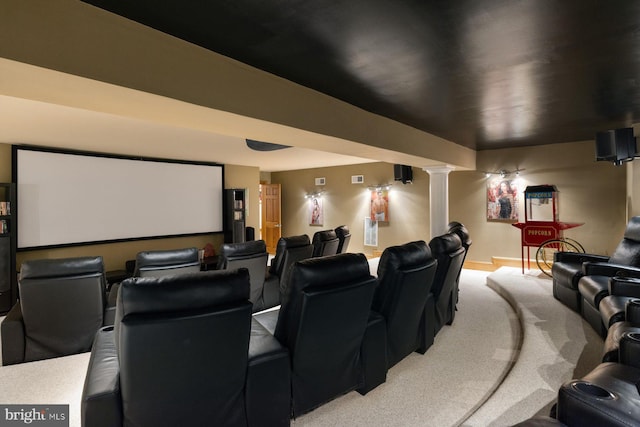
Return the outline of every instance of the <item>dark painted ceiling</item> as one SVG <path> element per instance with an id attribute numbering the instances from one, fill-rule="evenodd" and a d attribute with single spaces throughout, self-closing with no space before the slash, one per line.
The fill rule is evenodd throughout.
<path id="1" fill-rule="evenodd" d="M 593 139 L 596 131 L 627 126 L 637 121 L 640 113 L 640 1 L 600 0 L 264 0 L 85 0 L 89 3 L 253 66 L 322 92 L 371 112 L 385 116 L 468 147 L 480 150 L 505 147 L 545 144 Z"/>

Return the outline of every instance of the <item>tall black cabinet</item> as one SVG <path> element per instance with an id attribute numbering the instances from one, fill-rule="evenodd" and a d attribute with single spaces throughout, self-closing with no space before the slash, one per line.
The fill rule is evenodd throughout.
<path id="1" fill-rule="evenodd" d="M 238 243 L 245 242 L 246 210 L 246 189 L 225 189 L 225 228 L 225 243 Z"/>
<path id="2" fill-rule="evenodd" d="M 17 298 L 16 252 L 16 223 L 15 219 L 16 203 L 16 199 L 15 184 L 9 183 L 0 183 L 0 313 L 5 313 L 10 310 Z"/>

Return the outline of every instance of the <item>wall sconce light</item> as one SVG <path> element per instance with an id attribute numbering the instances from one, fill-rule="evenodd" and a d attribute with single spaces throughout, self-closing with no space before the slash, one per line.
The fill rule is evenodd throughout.
<path id="1" fill-rule="evenodd" d="M 392 184 L 383 184 L 374 186 L 369 186 L 366 188 L 370 191 L 375 191 L 380 192 L 384 190 L 388 191 L 389 190 L 390 190 Z"/>
<path id="2" fill-rule="evenodd" d="M 524 171 L 525 169 L 516 168 L 515 170 L 510 170 L 502 169 L 498 171 L 485 171 L 485 178 L 489 178 L 493 175 L 498 175 L 503 179 L 513 174 L 517 177 L 519 177 L 521 171 Z"/>
<path id="3" fill-rule="evenodd" d="M 315 192 L 313 193 L 309 193 L 305 194 L 304 198 L 307 199 L 317 198 L 321 198 L 323 196 L 324 192 Z"/>

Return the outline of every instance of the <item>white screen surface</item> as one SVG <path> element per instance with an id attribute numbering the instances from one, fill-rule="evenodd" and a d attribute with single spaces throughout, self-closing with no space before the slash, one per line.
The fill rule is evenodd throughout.
<path id="1" fill-rule="evenodd" d="M 181 163 L 95 156 L 76 153 L 63 153 L 16 148 L 16 176 L 18 199 L 18 249 L 165 236 L 193 234 L 223 231 L 222 206 L 223 196 L 222 165 Z"/>

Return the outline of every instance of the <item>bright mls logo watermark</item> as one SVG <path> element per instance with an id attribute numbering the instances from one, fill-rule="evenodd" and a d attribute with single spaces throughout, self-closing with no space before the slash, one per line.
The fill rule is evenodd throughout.
<path id="1" fill-rule="evenodd" d="M 11 427 L 27 425 L 41 427 L 69 427 L 69 405 L 4 405 L 0 404 L 0 427 Z"/>

